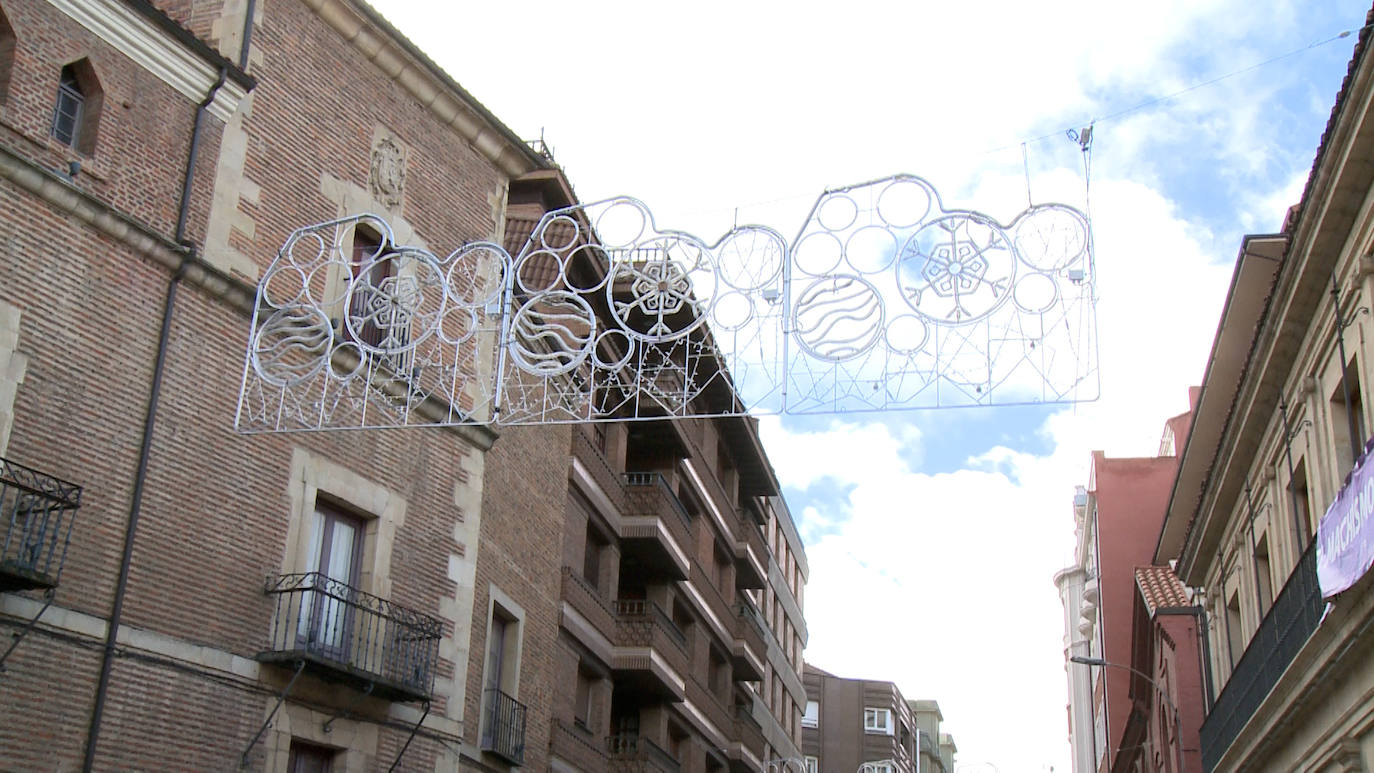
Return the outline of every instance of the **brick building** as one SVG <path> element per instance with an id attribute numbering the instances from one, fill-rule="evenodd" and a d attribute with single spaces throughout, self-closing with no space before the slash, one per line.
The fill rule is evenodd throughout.
<path id="1" fill-rule="evenodd" d="M 0 459 L 0 629 L 17 636 L 0 673 L 0 766 L 9 769 L 176 769 L 330 770 L 502 768 L 574 766 L 561 744 L 578 733 L 592 760 L 629 757 L 629 733 L 679 753 L 683 770 L 718 764 L 745 770 L 796 749 L 805 557 L 748 420 L 598 427 L 466 428 L 241 436 L 231 430 L 255 285 L 279 244 L 299 225 L 371 211 L 386 218 L 397 242 L 446 250 L 468 241 L 506 239 L 508 203 L 547 180 L 552 167 L 365 4 L 351 0 L 0 0 Z M 610 650 L 591 648 L 569 622 L 569 566 L 583 575 L 589 522 L 607 539 L 605 602 L 614 614 Z M 684 695 L 649 699 L 665 654 L 650 646 L 646 668 L 615 638 L 656 604 L 669 609 L 691 655 L 675 672 Z M 619 438 L 603 492 L 616 506 L 585 515 L 588 436 Z M 684 536 L 644 490 L 643 480 L 663 481 L 686 506 L 702 508 Z M 380 249 L 383 236 L 359 226 L 348 233 L 355 254 Z M 656 542 L 671 541 L 685 578 L 654 563 Z"/>
<path id="2" fill-rule="evenodd" d="M 802 547 L 751 418 L 707 420 L 669 420 L 505 428 L 489 456 L 484 487 L 468 680 L 468 733 L 502 747 L 482 760 L 558 770 L 759 770 L 769 758 L 797 755 L 804 692 L 798 671 L 807 632 L 800 613 L 807 570 Z M 506 245 L 516 252 L 544 212 L 576 202 L 570 187 L 558 170 L 537 170 L 510 183 Z"/>
<path id="3" fill-rule="evenodd" d="M 942 714 L 935 700 L 905 700 L 896 684 L 887 681 L 843 678 L 807 663 L 804 674 L 808 700 L 803 723 L 803 763 L 806 773 L 954 773 L 957 748 L 951 735 L 941 732 Z"/>
<path id="4" fill-rule="evenodd" d="M 1163 521 L 1171 485 L 1178 467 L 1178 451 L 1187 441 L 1192 413 L 1184 413 L 1166 420 L 1158 452 L 1154 457 L 1116 458 L 1093 452 L 1087 487 L 1080 487 L 1073 502 L 1076 530 L 1075 563 L 1054 576 L 1064 611 L 1069 736 L 1075 772 L 1129 770 L 1148 764 L 1163 770 L 1178 770 L 1182 758 L 1189 769 L 1197 766 L 1197 729 L 1202 716 L 1201 661 L 1197 631 L 1201 608 L 1195 605 L 1168 566 L 1153 566 L 1152 541 Z"/>

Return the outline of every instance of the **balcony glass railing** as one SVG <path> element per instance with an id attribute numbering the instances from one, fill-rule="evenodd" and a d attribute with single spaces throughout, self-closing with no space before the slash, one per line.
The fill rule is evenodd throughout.
<path id="1" fill-rule="evenodd" d="M 0 591 L 55 587 L 58 583 L 68 547 L 76 512 L 80 505 L 81 487 L 60 480 L 25 466 L 0 458 L 0 517 L 3 521 L 3 539 L 0 543 Z"/>
<path id="2" fill-rule="evenodd" d="M 315 572 L 270 577 L 265 591 L 277 601 L 269 646 L 257 659 L 268 662 L 301 661 L 322 676 L 373 685 L 373 694 L 404 700 L 426 699 L 431 693 L 443 624 L 438 619 L 405 608 Z"/>
<path id="3" fill-rule="evenodd" d="M 1321 618 L 1323 604 L 1316 574 L 1316 554 L 1314 541 L 1308 547 L 1241 656 L 1200 730 L 1200 744 L 1204 770 L 1212 770 L 1244 726 L 1270 693 L 1282 674 L 1311 636 Z"/>

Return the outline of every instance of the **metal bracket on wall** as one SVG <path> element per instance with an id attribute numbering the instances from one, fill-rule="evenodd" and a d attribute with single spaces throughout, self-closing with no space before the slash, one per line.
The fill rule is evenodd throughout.
<path id="1" fill-rule="evenodd" d="M 55 600 L 56 588 L 50 588 L 44 594 L 45 602 L 34 617 L 27 622 L 21 630 L 12 634 L 13 640 L 10 645 L 0 657 L 0 673 L 5 672 L 4 662 L 26 636 L 36 625 L 38 621 Z"/>
<path id="2" fill-rule="evenodd" d="M 294 673 L 278 697 L 277 701 L 263 724 L 256 733 L 241 755 L 239 769 L 246 769 L 248 765 L 248 757 L 253 749 L 272 722 L 276 714 L 286 699 L 297 680 L 304 670 L 306 664 L 304 660 L 297 660 Z"/>
<path id="3" fill-rule="evenodd" d="M 392 764 L 388 769 L 388 773 L 394 771 L 401 760 L 419 729 L 427 717 L 431 707 L 430 701 L 426 700 L 424 703 L 424 710 L 420 718 L 412 728 L 410 733 L 398 753 Z"/>
<path id="4" fill-rule="evenodd" d="M 352 711 L 372 694 L 375 686 L 375 682 L 368 682 L 366 688 L 344 709 L 333 715 L 322 724 L 322 731 L 328 734 L 334 721 L 342 717 L 350 715 Z"/>

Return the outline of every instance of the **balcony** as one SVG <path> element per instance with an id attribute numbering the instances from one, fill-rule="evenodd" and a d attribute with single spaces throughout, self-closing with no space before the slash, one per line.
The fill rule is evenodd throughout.
<path id="1" fill-rule="evenodd" d="M 556 719 L 551 724 L 550 750 L 552 755 L 577 770 L 588 771 L 598 771 L 607 770 L 610 766 L 610 762 L 602 746 L 587 729 L 578 724 Z"/>
<path id="2" fill-rule="evenodd" d="M 759 613 L 750 602 L 741 601 L 735 605 L 735 640 L 732 644 L 732 665 L 735 670 L 735 680 L 754 681 L 762 680 L 764 676 L 763 667 L 767 657 L 767 643 L 771 636 Z"/>
<path id="3" fill-rule="evenodd" d="M 443 626 L 440 620 L 405 608 L 315 572 L 269 577 L 265 592 L 276 599 L 270 644 L 256 659 L 268 663 L 288 664 L 303 663 L 305 668 L 324 680 L 348 683 L 360 688 L 371 688 L 371 694 L 391 700 L 426 700 L 432 692 L 434 673 Z"/>
<path id="4" fill-rule="evenodd" d="M 1213 770 L 1245 725 L 1267 698 L 1285 670 L 1306 643 L 1321 619 L 1323 604 L 1316 574 L 1316 541 L 1313 540 L 1259 626 L 1201 727 L 1200 740 L 1203 770 Z"/>
<path id="5" fill-rule="evenodd" d="M 526 706 L 498 689 L 489 688 L 484 691 L 484 727 L 481 740 L 481 751 L 493 753 L 515 766 L 524 765 Z"/>
<path id="6" fill-rule="evenodd" d="M 615 649 L 612 666 L 617 673 L 617 683 L 674 701 L 684 700 L 683 680 L 690 666 L 685 635 L 656 602 L 644 600 L 618 600 L 614 605 L 616 616 Z"/>
<path id="7" fill-rule="evenodd" d="M 578 571 L 565 566 L 562 570 L 562 599 L 572 611 L 589 625 L 594 632 L 608 639 L 613 639 L 615 632 L 615 614 L 609 602 Z M 565 613 L 565 627 L 580 633 L 584 626 L 571 624 Z"/>
<path id="8" fill-rule="evenodd" d="M 735 528 L 737 537 L 734 548 L 736 563 L 736 584 L 738 588 L 759 589 L 766 587 L 767 577 L 766 563 L 769 553 L 762 533 L 758 525 L 741 510 Z"/>
<path id="9" fill-rule="evenodd" d="M 750 706 L 737 704 L 733 707 L 734 723 L 732 739 L 737 745 L 729 751 L 732 770 L 749 771 L 757 770 L 758 761 L 764 758 L 765 739 L 761 725 L 756 719 Z"/>
<path id="10" fill-rule="evenodd" d="M 614 508 L 621 512 L 625 510 L 624 485 L 622 479 L 613 469 L 602 450 L 598 447 L 583 429 L 579 427 L 573 430 L 573 456 L 579 466 L 586 470 L 588 476 L 609 500 Z"/>
<path id="11" fill-rule="evenodd" d="M 82 488 L 0 457 L 0 516 L 3 520 L 3 540 L 0 544 L 0 592 L 40 588 L 47 589 L 57 586 L 70 539 L 72 524 L 80 504 Z"/>
<path id="12" fill-rule="evenodd" d="M 607 748 L 611 761 L 609 770 L 618 773 L 680 773 L 680 764 L 667 751 L 651 740 L 636 733 L 620 733 L 607 737 Z"/>
<path id="13" fill-rule="evenodd" d="M 690 563 L 688 551 L 691 541 L 691 520 L 687 510 L 662 475 L 656 472 L 630 472 L 623 475 L 626 502 L 621 539 L 622 556 L 661 573 L 664 579 L 679 581 L 687 578 Z"/>

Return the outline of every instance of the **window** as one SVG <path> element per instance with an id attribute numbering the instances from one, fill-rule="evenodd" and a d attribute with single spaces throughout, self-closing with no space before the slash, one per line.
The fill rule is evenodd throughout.
<path id="1" fill-rule="evenodd" d="M 1354 435 L 1353 446 L 1363 446 L 1364 418 L 1362 406 L 1362 393 L 1357 363 L 1353 361 L 1345 368 L 1342 378 L 1349 391 L 1349 410 L 1347 410 L 1345 387 L 1339 382 L 1330 396 L 1332 438 L 1335 444 L 1335 452 L 1338 466 L 1337 472 L 1342 480 L 1353 468 L 1355 460 L 1352 447 L 1352 431 Z"/>
<path id="2" fill-rule="evenodd" d="M 590 585 L 600 591 L 602 587 L 601 577 L 604 552 L 608 549 L 609 545 L 608 541 L 602 537 L 599 530 L 589 521 L 585 533 L 583 577 Z"/>
<path id="3" fill-rule="evenodd" d="M 72 65 L 67 65 L 61 72 L 51 131 L 52 136 L 60 142 L 74 148 L 77 143 L 85 97 L 76 77 Z"/>
<path id="4" fill-rule="evenodd" d="M 894 773 L 894 768 L 890 761 L 885 761 L 881 762 L 872 762 L 864 763 L 860 769 L 862 773 Z"/>
<path id="5" fill-rule="evenodd" d="M 574 707 L 574 720 L 577 725 L 585 729 L 590 729 L 591 725 L 592 695 L 596 677 L 580 666 L 577 673 L 577 680 Z"/>
<path id="6" fill-rule="evenodd" d="M 331 773 L 336 752 L 329 748 L 312 744 L 296 739 L 292 739 L 289 750 L 287 769 L 288 773 Z"/>
<path id="7" fill-rule="evenodd" d="M 1242 624 L 1239 595 L 1236 591 L 1230 595 L 1225 608 L 1225 620 L 1229 662 L 1229 666 L 1233 668 L 1245 650 L 1245 641 L 1241 627 Z"/>
<path id="8" fill-rule="evenodd" d="M 802 727 L 818 727 L 819 711 L 819 703 L 809 699 L 806 704 L 805 712 L 802 719 Z"/>
<path id="9" fill-rule="evenodd" d="M 310 522 L 310 548 L 305 572 L 318 574 L 310 581 L 314 590 L 305 602 L 310 608 L 302 609 L 298 625 L 298 638 L 312 650 L 318 650 L 337 660 L 346 660 L 352 622 L 350 599 L 358 588 L 363 536 L 365 527 L 362 519 L 324 500 L 317 500 Z"/>
<path id="10" fill-rule="evenodd" d="M 1306 459 L 1300 459 L 1293 470 L 1292 479 L 1289 483 L 1290 495 L 1290 506 L 1297 508 L 1292 514 L 1297 526 L 1296 531 L 1299 536 L 1299 543 L 1297 547 L 1299 556 L 1313 534 L 1307 470 L 1305 465 Z"/>
<path id="11" fill-rule="evenodd" d="M 1259 605 L 1258 616 L 1262 618 L 1273 603 L 1273 589 L 1271 569 L 1269 557 L 1268 535 L 1266 533 L 1259 536 L 1254 553 L 1255 567 L 1258 584 L 1258 597 Z"/>
<path id="12" fill-rule="evenodd" d="M 811 756 L 806 756 L 804 759 L 806 773 L 819 773 L 819 762 L 818 758 Z"/>
<path id="13" fill-rule="evenodd" d="M 83 59 L 64 66 L 60 72 L 50 131 L 50 135 L 57 141 L 84 154 L 91 154 L 94 149 L 102 93 L 89 60 Z"/>
<path id="14" fill-rule="evenodd" d="M 886 708 L 879 708 L 867 707 L 864 711 L 864 728 L 867 733 L 881 733 L 889 735 L 893 735 L 893 730 L 891 710 Z"/>

